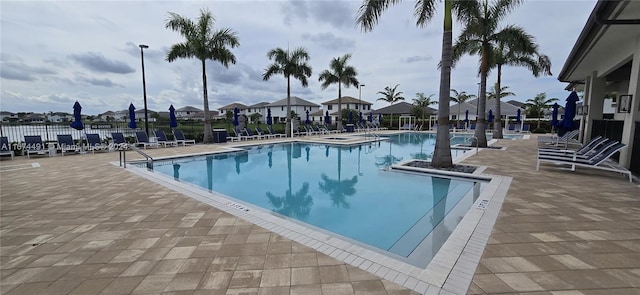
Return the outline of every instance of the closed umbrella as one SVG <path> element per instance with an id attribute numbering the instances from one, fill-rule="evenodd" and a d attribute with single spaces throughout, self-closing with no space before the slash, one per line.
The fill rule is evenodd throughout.
<path id="1" fill-rule="evenodd" d="M 170 124 L 170 128 L 174 128 L 178 127 L 178 126 L 175 113 L 175 109 L 172 104 L 171 106 L 170 104 L 169 110 Z"/>
<path id="2" fill-rule="evenodd" d="M 493 122 L 494 116 L 492 111 L 490 108 L 488 115 L 488 121 L 489 123 Z"/>
<path id="3" fill-rule="evenodd" d="M 267 109 L 267 122 L 266 120 L 267 125 L 272 125 L 273 122 L 272 121 L 271 110 L 269 109 L 271 108 Z"/>
<path id="4" fill-rule="evenodd" d="M 559 105 L 556 103 L 554 103 L 552 113 L 552 118 L 551 125 L 554 126 L 558 126 L 558 122 L 559 123 L 557 118 L 558 114 Z"/>
<path id="5" fill-rule="evenodd" d="M 516 122 L 519 123 L 521 122 L 521 109 L 517 109 Z"/>
<path id="6" fill-rule="evenodd" d="M 134 129 L 138 128 L 137 127 L 135 115 L 135 106 L 131 103 L 129 107 L 129 114 L 130 122 L 128 123 L 128 127 Z"/>
<path id="7" fill-rule="evenodd" d="M 468 108 L 465 112 L 465 119 L 464 121 L 468 123 L 469 121 L 469 111 Z"/>
<path id="8" fill-rule="evenodd" d="M 310 110 L 306 110 L 306 117 L 305 124 L 308 125 L 310 124 L 309 111 Z"/>
<path id="9" fill-rule="evenodd" d="M 329 125 L 330 123 L 331 125 L 331 118 L 328 112 L 329 111 L 326 111 L 325 120 L 325 124 Z"/>
<path id="10" fill-rule="evenodd" d="M 368 120 L 369 122 L 373 122 L 373 116 L 371 111 L 368 115 Z"/>
<path id="11" fill-rule="evenodd" d="M 579 99 L 577 93 L 574 91 L 572 91 L 566 100 L 565 112 L 564 117 L 562 124 L 562 126 L 566 131 L 570 131 L 575 130 L 574 121 L 574 117 L 576 113 L 576 102 L 580 100 Z"/>
<path id="12" fill-rule="evenodd" d="M 233 121 L 233 125 L 237 127 L 239 124 L 238 117 L 239 111 L 237 107 L 234 107 L 233 114 L 234 112 Z"/>
<path id="13" fill-rule="evenodd" d="M 379 113 L 378 118 L 379 123 L 382 124 L 382 115 L 383 114 Z"/>
<path id="14" fill-rule="evenodd" d="M 82 108 L 80 104 L 76 101 L 73 107 L 74 111 L 74 121 L 69 126 L 77 130 L 83 130 L 84 128 L 82 121 L 81 114 L 81 110 Z"/>
<path id="15" fill-rule="evenodd" d="M 348 115 L 348 123 L 351 123 L 349 124 L 353 123 L 353 113 L 351 110 Z"/>
<path id="16" fill-rule="evenodd" d="M 362 123 L 363 123 L 364 120 L 362 112 L 360 110 L 359 115 L 359 122 Z"/>

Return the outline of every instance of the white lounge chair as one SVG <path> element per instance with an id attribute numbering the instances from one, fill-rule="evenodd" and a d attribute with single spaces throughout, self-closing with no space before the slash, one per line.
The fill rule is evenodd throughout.
<path id="1" fill-rule="evenodd" d="M 611 146 L 610 146 L 603 151 L 593 156 L 586 159 L 577 159 L 573 157 L 552 157 L 538 156 L 536 170 L 539 170 L 540 163 L 545 162 L 561 165 L 570 165 L 572 171 L 575 171 L 576 166 L 615 172 L 628 175 L 630 183 L 632 180 L 632 175 L 630 171 L 611 160 L 610 157 L 622 149 L 626 147 L 626 145 L 621 143 L 617 143 Z"/>

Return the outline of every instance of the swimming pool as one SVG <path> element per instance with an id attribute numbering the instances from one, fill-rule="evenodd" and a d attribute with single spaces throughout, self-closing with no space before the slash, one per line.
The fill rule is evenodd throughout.
<path id="1" fill-rule="evenodd" d="M 466 179 L 454 179 L 422 174 L 401 172 L 385 169 L 391 165 L 414 158 L 428 159 L 432 153 L 435 135 L 423 133 L 408 133 L 391 136 L 385 141 L 351 145 L 328 145 L 299 142 L 252 146 L 238 152 L 154 161 L 154 171 L 235 199 L 276 213 L 325 231 L 340 235 L 344 239 L 369 247 L 416 266 L 424 267 L 435 254 L 479 195 L 483 182 Z M 452 150 L 454 157 L 461 154 L 464 150 Z"/>

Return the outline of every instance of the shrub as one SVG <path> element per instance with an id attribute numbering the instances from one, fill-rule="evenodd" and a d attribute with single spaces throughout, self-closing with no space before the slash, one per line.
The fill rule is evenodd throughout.
<path id="1" fill-rule="evenodd" d="M 541 133 L 543 134 L 549 132 L 546 129 L 542 128 L 535 128 L 537 129 L 533 129 L 532 132 L 532 133 L 536 133 L 540 134 Z"/>

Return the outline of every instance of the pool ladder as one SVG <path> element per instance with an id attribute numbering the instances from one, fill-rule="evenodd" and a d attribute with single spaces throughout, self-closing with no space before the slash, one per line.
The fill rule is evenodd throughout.
<path id="1" fill-rule="evenodd" d="M 147 169 L 153 169 L 153 158 L 147 154 L 145 153 L 137 147 L 135 145 L 127 144 L 126 147 L 122 148 L 119 149 L 119 162 L 120 166 L 126 168 L 126 150 L 130 148 L 145 157 Z"/>

